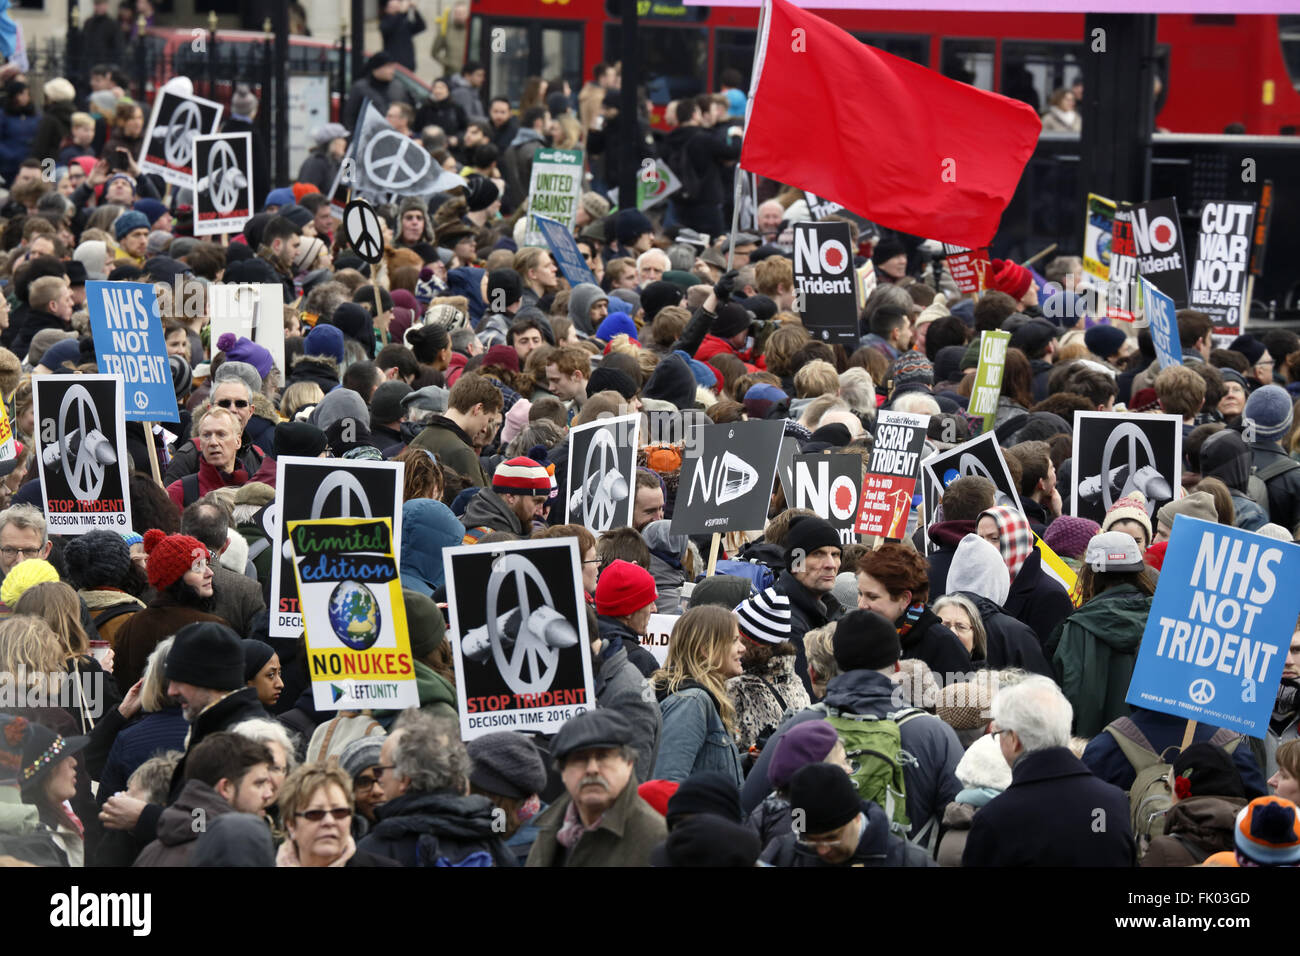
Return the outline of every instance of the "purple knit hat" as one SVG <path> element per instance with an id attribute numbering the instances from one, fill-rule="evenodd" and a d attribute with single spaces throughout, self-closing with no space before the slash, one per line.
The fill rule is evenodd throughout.
<path id="1" fill-rule="evenodd" d="M 264 380 L 273 366 L 273 357 L 266 348 L 243 337 L 236 337 L 232 332 L 226 332 L 220 336 L 217 342 L 217 348 L 224 353 L 228 360 L 246 362 L 255 368 Z"/>
<path id="2" fill-rule="evenodd" d="M 1089 542 L 1094 536 L 1100 533 L 1100 525 L 1093 520 L 1065 515 L 1054 520 L 1047 528 L 1043 538 L 1044 543 L 1061 558 L 1081 559 L 1085 553 Z"/>

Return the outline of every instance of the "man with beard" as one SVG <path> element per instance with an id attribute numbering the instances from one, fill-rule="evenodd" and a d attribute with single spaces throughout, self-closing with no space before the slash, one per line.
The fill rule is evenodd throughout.
<path id="1" fill-rule="evenodd" d="M 257 253 L 259 257 L 270 264 L 285 287 L 285 301 L 289 302 L 297 298 L 293 282 L 293 264 L 298 255 L 301 235 L 299 228 L 288 217 L 276 216 L 267 224 L 262 237 L 262 244 Z"/>

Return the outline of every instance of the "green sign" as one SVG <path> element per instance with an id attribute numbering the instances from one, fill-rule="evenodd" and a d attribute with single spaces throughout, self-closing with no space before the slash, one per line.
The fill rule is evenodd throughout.
<path id="1" fill-rule="evenodd" d="M 978 366 L 968 408 L 969 415 L 983 418 L 982 432 L 989 432 L 993 427 L 997 410 L 1005 364 L 1011 333 L 1006 331 L 983 331 L 981 335 Z"/>
<path id="2" fill-rule="evenodd" d="M 546 248 L 545 238 L 533 217 L 539 215 L 558 221 L 570 232 L 574 228 L 576 216 L 584 185 L 583 168 L 583 151 L 541 148 L 534 155 L 528 200 L 529 222 L 525 241 L 527 245 Z"/>

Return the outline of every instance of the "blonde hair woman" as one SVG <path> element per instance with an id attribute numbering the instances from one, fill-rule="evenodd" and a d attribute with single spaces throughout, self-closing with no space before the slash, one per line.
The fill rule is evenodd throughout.
<path id="1" fill-rule="evenodd" d="M 306 764 L 293 771 L 279 789 L 279 804 L 287 834 L 276 855 L 276 865 L 283 867 L 370 867 L 397 866 L 397 862 L 358 849 L 350 832 L 354 801 L 349 775 L 333 762 L 326 764 Z"/>
<path id="2" fill-rule="evenodd" d="M 680 617 L 672 631 L 665 666 L 651 676 L 662 715 L 662 732 L 653 778 L 680 782 L 698 771 L 715 771 L 730 779 L 739 791 L 744 778 L 735 738 L 735 711 L 726 691 L 726 681 L 743 673 L 742 660 L 745 649 L 733 612 L 715 605 L 692 608 Z"/>

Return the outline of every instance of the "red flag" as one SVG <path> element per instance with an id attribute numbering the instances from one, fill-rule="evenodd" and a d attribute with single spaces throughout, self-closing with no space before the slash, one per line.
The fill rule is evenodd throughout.
<path id="1" fill-rule="evenodd" d="M 946 78 L 939 73 L 861 43 L 842 29 L 784 0 L 771 0 L 755 65 L 756 79 L 740 157 L 743 168 L 836 202 L 891 229 L 972 248 L 986 247 L 995 235 L 1002 214 L 1037 143 L 1042 123 L 1029 105 Z"/>

